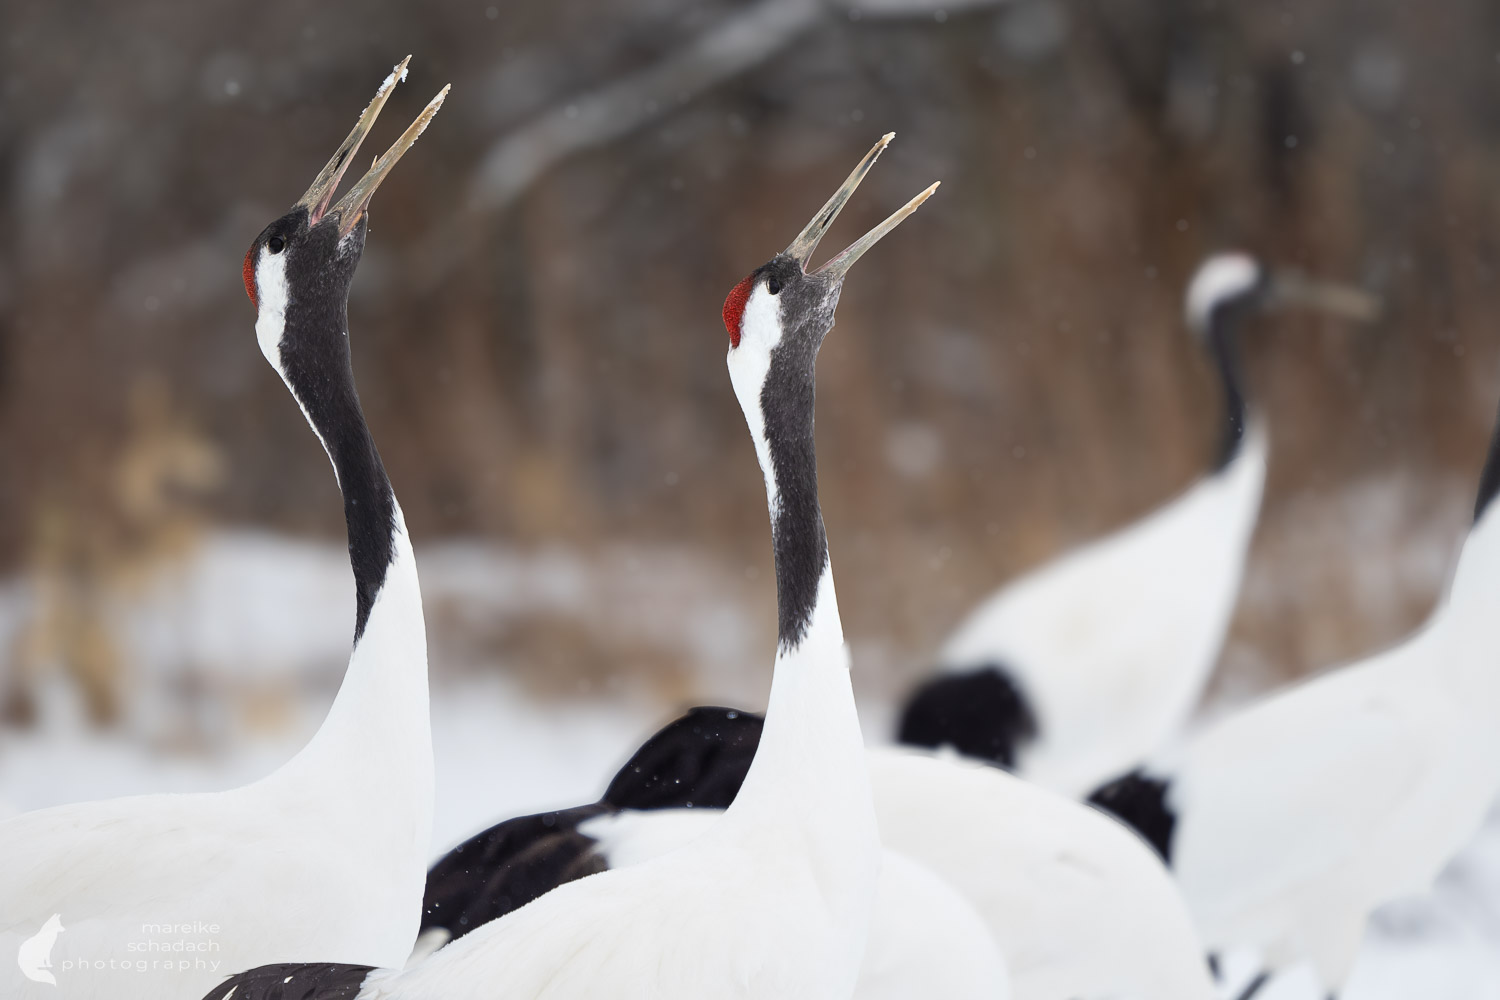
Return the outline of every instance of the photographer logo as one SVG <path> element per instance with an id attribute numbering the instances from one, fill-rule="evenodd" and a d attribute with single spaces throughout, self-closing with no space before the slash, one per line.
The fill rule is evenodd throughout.
<path id="1" fill-rule="evenodd" d="M 53 914 L 45 923 L 37 934 L 23 942 L 19 947 L 17 961 L 21 971 L 30 981 L 56 985 L 56 980 L 51 971 L 52 966 L 51 953 L 57 938 L 65 929 L 61 923 L 60 914 Z"/>

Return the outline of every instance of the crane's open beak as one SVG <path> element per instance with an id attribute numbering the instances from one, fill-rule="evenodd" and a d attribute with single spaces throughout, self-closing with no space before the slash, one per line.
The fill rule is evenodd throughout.
<path id="1" fill-rule="evenodd" d="M 352 230 L 367 208 L 375 191 L 396 163 L 414 143 L 441 106 L 450 88 L 446 85 L 396 142 L 377 160 L 369 171 L 335 204 L 330 207 L 335 192 L 349 164 L 373 126 L 388 97 L 397 83 L 404 79 L 411 56 L 406 56 L 382 83 L 375 96 L 360 116 L 353 129 L 301 199 L 295 205 L 307 209 L 310 228 L 331 214 L 338 218 L 340 239 Z"/>
<path id="2" fill-rule="evenodd" d="M 1360 289 L 1312 280 L 1297 272 L 1280 272 L 1272 275 L 1267 304 L 1277 308 L 1307 308 L 1358 322 L 1371 322 L 1378 319 L 1382 311 L 1382 303 L 1378 298 Z"/>
<path id="3" fill-rule="evenodd" d="M 294 205 L 307 209 L 310 227 L 317 224 L 327 212 L 335 191 L 346 169 L 374 124 L 388 97 L 397 83 L 404 79 L 407 67 L 412 57 L 408 54 L 384 80 L 375 96 L 360 116 L 355 126 L 303 196 Z"/>
<path id="4" fill-rule="evenodd" d="M 412 146 L 441 107 L 452 85 L 445 85 L 395 143 L 375 161 L 371 169 L 330 209 L 330 214 L 338 215 L 340 238 L 352 231 L 365 211 L 376 190 L 399 160 Z"/>
<path id="5" fill-rule="evenodd" d="M 886 133 L 862 159 L 845 181 L 785 251 L 807 271 L 809 261 L 817 246 L 882 152 L 894 137 L 894 133 Z M 836 280 L 842 278 L 857 259 L 916 210 L 937 188 L 940 182 L 935 182 L 867 234 L 813 272 Z"/>

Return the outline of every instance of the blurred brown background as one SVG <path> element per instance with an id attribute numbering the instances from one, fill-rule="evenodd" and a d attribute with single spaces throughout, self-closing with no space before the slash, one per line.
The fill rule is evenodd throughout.
<path id="1" fill-rule="evenodd" d="M 1193 480 L 1217 441 L 1217 386 L 1180 318 L 1183 282 L 1205 252 L 1236 246 L 1383 294 L 1388 314 L 1368 330 L 1290 316 L 1261 321 L 1245 342 L 1253 396 L 1273 430 L 1269 489 L 1222 684 L 1257 687 L 1386 643 L 1419 621 L 1442 583 L 1465 524 L 1500 386 L 1497 314 L 1500 8 L 1484 0 L 1267 3 L 1190 0 L 1034 0 L 936 5 L 921 0 L 349 3 L 3 2 L 0 14 L 0 571 L 39 592 L 0 658 L 10 719 L 29 715 L 24 663 L 66 661 L 106 719 L 121 658 L 96 610 L 224 525 L 251 525 L 341 543 L 340 507 L 325 457 L 256 347 L 238 264 L 253 235 L 298 197 L 395 60 L 416 55 L 371 145 L 380 149 L 444 82 L 455 89 L 434 126 L 381 190 L 350 310 L 361 396 L 417 543 L 481 538 L 593 554 L 623 544 L 700 557 L 760 630 L 747 645 L 767 657 L 773 618 L 763 486 L 724 369 L 720 301 L 737 279 L 787 243 L 880 132 L 899 135 L 827 243 L 830 254 L 935 178 L 941 193 L 854 271 L 819 366 L 822 486 L 845 623 L 875 691 L 903 688 L 970 604 L 1017 571 L 1142 514 Z M 583 675 L 678 665 L 649 642 L 624 666 L 568 619 L 527 641 L 519 624 L 482 640 L 510 670 Z M 624 586 L 674 611 L 649 565 Z"/>

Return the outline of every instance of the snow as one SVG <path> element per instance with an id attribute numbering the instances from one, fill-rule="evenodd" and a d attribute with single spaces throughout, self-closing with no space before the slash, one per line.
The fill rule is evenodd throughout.
<path id="1" fill-rule="evenodd" d="M 1496 808 L 1475 840 L 1449 865 L 1430 894 L 1388 905 L 1373 920 L 1343 1000 L 1377 1000 L 1402 997 L 1443 1000 L 1500 1000 L 1500 808 Z"/>
<path id="2" fill-rule="evenodd" d="M 401 61 L 383 81 L 377 92 L 376 99 L 388 91 L 398 82 L 406 82 L 409 70 L 408 65 L 413 56 L 409 55 Z"/>

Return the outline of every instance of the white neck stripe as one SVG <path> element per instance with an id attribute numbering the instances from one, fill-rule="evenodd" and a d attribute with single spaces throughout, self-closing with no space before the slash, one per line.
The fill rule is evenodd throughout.
<path id="1" fill-rule="evenodd" d="M 281 356 L 281 344 L 285 331 L 287 310 L 289 303 L 289 288 L 286 276 L 286 254 L 271 254 L 262 246 L 258 251 L 255 269 L 257 315 L 255 327 L 258 344 L 265 358 L 281 377 L 334 467 L 335 476 L 338 481 L 338 470 L 327 442 L 314 422 L 287 375 Z"/>

